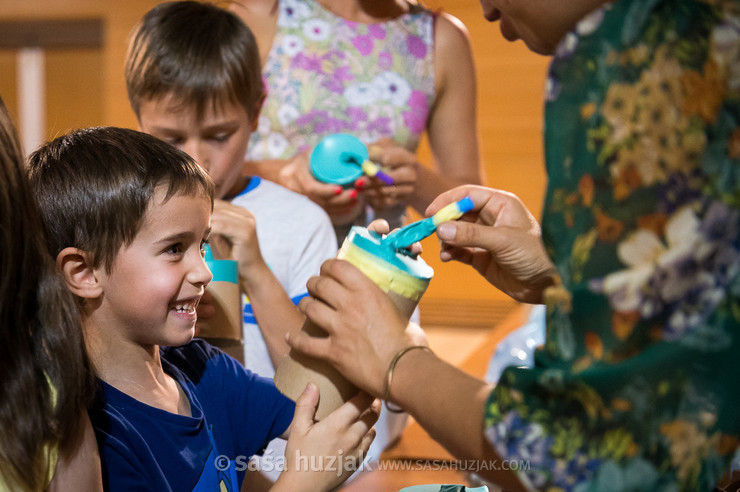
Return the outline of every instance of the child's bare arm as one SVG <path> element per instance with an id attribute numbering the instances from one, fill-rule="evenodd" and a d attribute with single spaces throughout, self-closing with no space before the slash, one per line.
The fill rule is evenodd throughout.
<path id="1" fill-rule="evenodd" d="M 80 417 L 82 421 L 80 440 L 75 448 L 66 452 L 61 452 L 59 456 L 52 480 L 47 491 L 52 492 L 69 490 L 92 491 L 103 491 L 100 458 L 97 444 L 92 426 L 86 412 Z"/>
<path id="2" fill-rule="evenodd" d="M 251 213 L 243 208 L 221 200 L 216 200 L 212 221 L 212 236 L 209 242 L 215 258 L 231 258 L 238 262 L 240 285 L 248 297 L 268 349 L 271 360 L 275 364 L 290 350 L 285 342 L 286 333 L 299 330 L 305 318 L 297 309 L 262 257 L 258 244 L 255 219 Z"/>

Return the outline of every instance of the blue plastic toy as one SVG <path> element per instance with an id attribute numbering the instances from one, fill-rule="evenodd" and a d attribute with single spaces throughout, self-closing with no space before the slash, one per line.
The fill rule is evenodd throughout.
<path id="1" fill-rule="evenodd" d="M 376 164 L 369 160 L 369 156 L 367 148 L 360 140 L 350 134 L 332 134 L 322 139 L 314 148 L 310 157 L 310 166 L 312 173 L 317 180 L 327 183 L 348 187 L 353 186 L 355 181 L 364 174 L 376 177 L 390 186 L 394 183 L 393 179 L 388 175 Z"/>
<path id="2" fill-rule="evenodd" d="M 470 196 L 464 198 L 444 207 L 431 217 L 414 222 L 392 232 L 381 241 L 388 245 L 394 250 L 404 249 L 409 247 L 415 242 L 419 241 L 429 236 L 436 231 L 438 225 L 445 221 L 454 220 L 460 217 L 474 208 L 474 204 Z"/>

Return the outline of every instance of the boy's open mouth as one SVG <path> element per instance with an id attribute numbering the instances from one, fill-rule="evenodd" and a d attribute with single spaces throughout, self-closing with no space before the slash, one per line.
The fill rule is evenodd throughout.
<path id="1" fill-rule="evenodd" d="M 199 301 L 199 298 L 195 298 L 191 299 L 178 301 L 172 305 L 172 309 L 179 313 L 194 313 Z"/>

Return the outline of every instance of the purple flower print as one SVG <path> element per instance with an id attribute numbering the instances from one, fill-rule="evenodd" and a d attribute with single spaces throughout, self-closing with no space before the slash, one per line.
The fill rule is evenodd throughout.
<path id="1" fill-rule="evenodd" d="M 354 76 L 351 72 L 348 66 L 343 66 L 332 72 L 330 78 L 326 79 L 322 82 L 322 86 L 332 92 L 338 94 L 343 94 L 345 89 L 345 82 L 354 80 Z"/>
<path id="2" fill-rule="evenodd" d="M 296 120 L 296 125 L 301 126 L 308 126 L 313 125 L 320 121 L 328 119 L 328 112 L 321 110 L 311 110 L 305 114 L 300 116 Z"/>
<path id="3" fill-rule="evenodd" d="M 296 119 L 295 124 L 307 131 L 324 134 L 335 133 L 341 132 L 347 130 L 347 123 L 339 119 L 330 117 L 329 112 L 322 110 L 312 110 Z"/>
<path id="4" fill-rule="evenodd" d="M 356 129 L 357 125 L 357 122 L 364 121 L 368 120 L 368 115 L 366 111 L 360 108 L 356 107 L 349 107 L 346 112 L 347 119 L 351 122 L 353 122 L 353 129 Z"/>
<path id="5" fill-rule="evenodd" d="M 369 34 L 374 38 L 380 40 L 385 39 L 386 35 L 386 31 L 385 28 L 380 25 L 375 24 L 371 24 L 369 27 Z"/>
<path id="6" fill-rule="evenodd" d="M 411 94 L 408 100 L 410 110 L 403 113 L 403 118 L 406 125 L 412 133 L 421 133 L 425 127 L 429 109 L 426 95 L 422 91 L 414 90 Z"/>
<path id="7" fill-rule="evenodd" d="M 298 53 L 293 59 L 291 64 L 293 68 L 297 69 L 301 69 L 314 72 L 321 73 L 322 71 L 322 63 L 320 58 L 316 55 L 308 56 L 302 53 Z"/>
<path id="8" fill-rule="evenodd" d="M 378 62 L 379 67 L 383 70 L 388 70 L 392 67 L 393 59 L 391 53 L 387 52 L 380 52 Z"/>
<path id="9" fill-rule="evenodd" d="M 377 135 L 391 135 L 391 121 L 389 117 L 378 117 L 371 121 L 367 126 L 366 130 L 368 134 Z"/>
<path id="10" fill-rule="evenodd" d="M 359 35 L 354 38 L 352 42 L 355 47 L 360 53 L 363 56 L 368 56 L 372 52 L 374 43 L 372 37 L 368 35 Z"/>
<path id="11" fill-rule="evenodd" d="M 321 121 L 317 121 L 314 127 L 314 132 L 320 134 L 324 134 L 339 133 L 346 129 L 345 124 L 342 120 L 334 118 L 327 118 Z"/>
<path id="12" fill-rule="evenodd" d="M 420 59 L 425 57 L 427 52 L 427 47 L 423 40 L 419 36 L 412 35 L 407 38 L 407 48 L 409 53 L 415 57 Z"/>

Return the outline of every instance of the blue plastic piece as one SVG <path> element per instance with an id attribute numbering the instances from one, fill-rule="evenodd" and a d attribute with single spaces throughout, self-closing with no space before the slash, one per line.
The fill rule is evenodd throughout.
<path id="1" fill-rule="evenodd" d="M 395 250 L 403 249 L 409 247 L 414 243 L 428 237 L 436 231 L 438 224 L 435 223 L 435 219 L 439 214 L 407 225 L 393 232 L 386 237 L 383 242 Z M 460 215 L 461 215 L 473 209 L 473 200 L 467 196 L 455 203 Z M 443 217 L 447 214 L 441 214 Z M 450 220 L 446 218 L 442 220 Z"/>
<path id="2" fill-rule="evenodd" d="M 234 260 L 218 260 L 214 259 L 212 252 L 208 244 L 204 246 L 205 250 L 205 254 L 204 258 L 207 266 L 213 275 L 212 281 L 223 281 L 238 284 L 238 263 Z"/>
<path id="3" fill-rule="evenodd" d="M 474 204 L 472 200 L 469 196 L 467 196 L 457 202 L 460 212 L 464 214 L 470 211 L 474 208 Z"/>
<path id="4" fill-rule="evenodd" d="M 310 166 L 312 173 L 317 180 L 327 183 L 345 186 L 352 186 L 356 180 L 363 175 L 362 164 L 369 158 L 367 147 L 357 138 L 348 134 L 332 134 L 321 140 L 314 148 L 310 157 Z"/>

